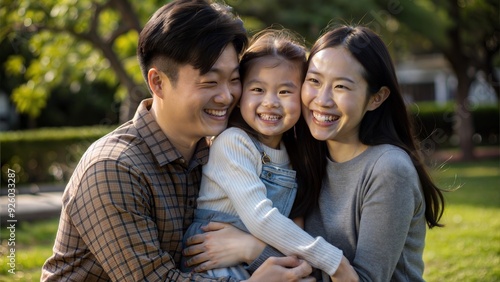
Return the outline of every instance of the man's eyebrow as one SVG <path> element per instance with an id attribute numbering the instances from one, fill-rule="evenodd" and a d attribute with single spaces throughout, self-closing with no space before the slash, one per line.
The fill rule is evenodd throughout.
<path id="1" fill-rule="evenodd" d="M 215 67 L 212 67 L 207 73 L 207 74 L 210 73 L 222 73 L 224 72 L 223 69 Z M 235 67 L 231 72 L 235 72 L 236 70 L 238 73 L 240 68 L 239 65 Z"/>

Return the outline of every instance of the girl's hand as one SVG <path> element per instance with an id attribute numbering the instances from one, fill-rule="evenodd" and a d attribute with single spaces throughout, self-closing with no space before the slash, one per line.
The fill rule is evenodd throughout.
<path id="1" fill-rule="evenodd" d="M 185 263 L 190 267 L 195 267 L 194 271 L 200 272 L 216 268 L 220 268 L 232 266 L 245 262 L 249 264 L 261 254 L 266 245 L 261 241 L 249 234 L 244 232 L 229 224 L 212 222 L 202 228 L 205 233 L 195 235 L 187 239 L 187 246 L 183 252 L 184 256 L 193 256 Z"/>

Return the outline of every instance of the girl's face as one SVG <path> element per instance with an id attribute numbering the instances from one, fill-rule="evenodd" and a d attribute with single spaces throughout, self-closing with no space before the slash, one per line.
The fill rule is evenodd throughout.
<path id="1" fill-rule="evenodd" d="M 355 144 L 359 142 L 358 134 L 361 121 L 364 115 L 372 106 L 372 98 L 368 98 L 366 81 L 362 75 L 364 68 L 343 46 L 324 49 L 315 54 L 310 61 L 305 80 L 302 87 L 302 110 L 312 135 L 319 140 L 329 140 L 349 144 Z"/>
<path id="2" fill-rule="evenodd" d="M 259 140 L 269 147 L 278 148 L 283 133 L 293 127 L 300 117 L 301 111 L 301 102 L 300 91 L 302 82 L 299 64 L 283 59 L 270 56 L 254 59 L 251 63 L 243 80 L 243 89 L 240 104 L 241 113 L 245 121 L 255 130 L 259 133 Z"/>

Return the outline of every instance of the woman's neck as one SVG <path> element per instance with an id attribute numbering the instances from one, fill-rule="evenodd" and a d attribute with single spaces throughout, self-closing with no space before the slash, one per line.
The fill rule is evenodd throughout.
<path id="1" fill-rule="evenodd" d="M 332 161 L 339 163 L 346 162 L 356 157 L 365 151 L 369 147 L 359 141 L 355 143 L 343 143 L 331 140 L 327 140 L 327 144 L 329 155 Z"/>

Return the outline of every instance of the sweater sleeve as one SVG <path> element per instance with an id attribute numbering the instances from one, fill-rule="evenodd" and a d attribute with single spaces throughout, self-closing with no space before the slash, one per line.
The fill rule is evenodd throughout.
<path id="1" fill-rule="evenodd" d="M 314 238 L 298 226 L 291 220 L 272 207 L 272 202 L 266 197 L 266 188 L 259 177 L 258 169 L 260 160 L 260 155 L 248 135 L 240 131 L 231 130 L 222 134 L 214 140 L 211 150 L 209 160 L 204 169 L 204 178 L 211 185 L 216 185 L 224 191 L 239 216 L 251 234 L 287 255 L 295 255 L 306 260 L 313 266 L 333 275 L 337 269 L 343 256 L 342 251 L 326 242 L 322 237 Z M 226 134 L 231 132 L 236 132 L 236 134 Z"/>
<path id="2" fill-rule="evenodd" d="M 425 237 L 425 218 L 424 214 L 425 208 L 421 195 L 418 175 L 408 155 L 399 149 L 385 152 L 375 163 L 373 170 L 365 180 L 365 194 L 361 210 L 361 215 L 358 238 L 354 260 L 352 264 L 360 277 L 360 281 L 390 281 L 398 263 L 403 263 L 408 266 L 419 267 L 419 261 Z M 415 271 L 407 269 L 407 272 Z"/>

